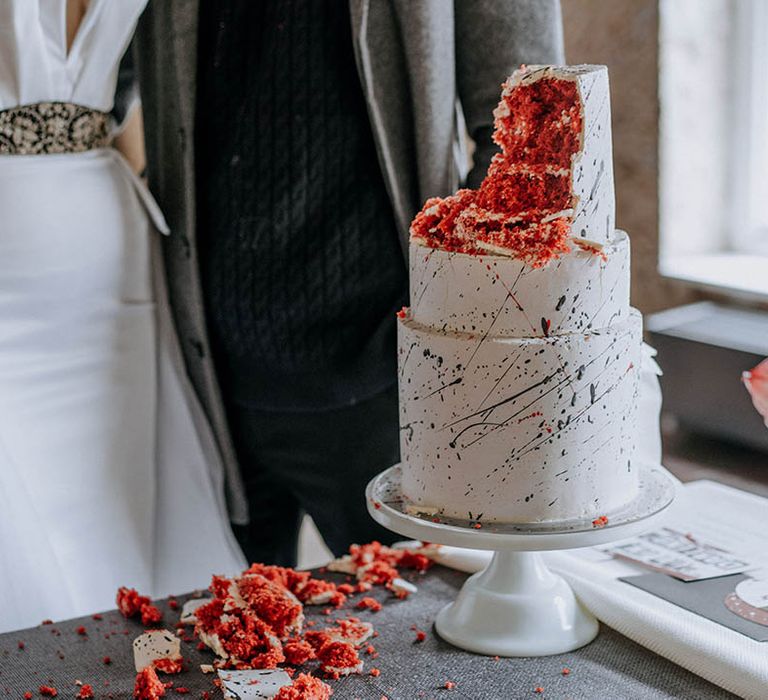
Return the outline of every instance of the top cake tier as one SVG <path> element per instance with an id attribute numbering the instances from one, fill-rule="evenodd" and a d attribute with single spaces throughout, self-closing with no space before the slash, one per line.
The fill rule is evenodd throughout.
<path id="1" fill-rule="evenodd" d="M 502 150 L 493 157 L 485 179 L 477 190 L 461 190 L 449 197 L 429 199 L 411 224 L 411 238 L 414 243 L 453 252 L 497 254 L 515 258 L 532 267 L 542 267 L 572 250 L 573 238 L 605 245 L 614 235 L 614 196 L 608 75 L 605 66 L 529 66 L 520 68 L 504 83 L 500 101 L 494 113 L 495 122 L 494 140 Z"/>

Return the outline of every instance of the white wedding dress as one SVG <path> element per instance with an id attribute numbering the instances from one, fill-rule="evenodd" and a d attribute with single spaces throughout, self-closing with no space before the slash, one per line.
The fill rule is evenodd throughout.
<path id="1" fill-rule="evenodd" d="M 99 148 L 79 153 L 0 156 L 0 632 L 114 607 L 116 587 L 126 584 L 154 597 L 207 586 L 211 573 L 233 573 L 245 563 L 228 525 L 223 495 L 221 466 L 183 371 L 153 248 L 164 222 L 152 198 L 114 149 Z M 71 103 L 108 113 L 112 108 L 118 66 L 146 0 L 92 0 L 69 53 L 66 42 L 66 0 L 0 0 L 0 111 L 43 102 Z"/>

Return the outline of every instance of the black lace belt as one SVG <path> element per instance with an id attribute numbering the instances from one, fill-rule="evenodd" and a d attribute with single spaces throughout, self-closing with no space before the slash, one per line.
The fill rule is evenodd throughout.
<path id="1" fill-rule="evenodd" d="M 0 111 L 0 155 L 22 155 L 76 153 L 104 147 L 110 144 L 111 118 L 109 114 L 78 105 L 59 102 L 43 102 L 20 106 Z"/>

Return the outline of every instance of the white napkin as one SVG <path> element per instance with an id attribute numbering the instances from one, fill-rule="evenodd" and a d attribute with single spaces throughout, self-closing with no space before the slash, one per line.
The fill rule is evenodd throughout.
<path id="1" fill-rule="evenodd" d="M 761 643 L 681 608 L 638 588 L 617 580 L 621 576 L 634 575 L 648 572 L 638 566 L 613 559 L 596 548 L 566 552 L 548 552 L 543 555 L 550 568 L 564 577 L 587 608 L 601 621 L 642 645 L 717 685 L 748 700 L 766 700 L 768 696 L 768 643 Z M 693 534 L 698 540 L 730 550 L 762 567 L 768 565 L 764 536 L 764 523 L 768 521 L 768 500 L 708 480 L 684 485 L 666 523 L 670 527 Z M 482 570 L 493 553 L 445 546 L 439 550 L 436 562 L 467 572 Z"/>
<path id="2" fill-rule="evenodd" d="M 639 388 L 637 423 L 639 439 L 637 447 L 636 460 L 657 466 L 662 460 L 662 450 L 660 424 L 660 416 L 662 401 L 662 396 L 658 377 L 662 375 L 662 371 L 655 359 L 657 351 L 644 342 L 642 348 Z"/>

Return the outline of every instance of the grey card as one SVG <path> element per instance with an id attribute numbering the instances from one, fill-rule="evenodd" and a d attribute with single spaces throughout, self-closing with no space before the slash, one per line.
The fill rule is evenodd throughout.
<path id="1" fill-rule="evenodd" d="M 726 608 L 725 599 L 735 591 L 737 585 L 748 578 L 744 573 L 697 581 L 685 582 L 663 574 L 653 573 L 634 576 L 623 577 L 619 580 L 639 588 L 692 612 L 760 642 L 768 642 L 768 627 L 745 619 Z"/>

